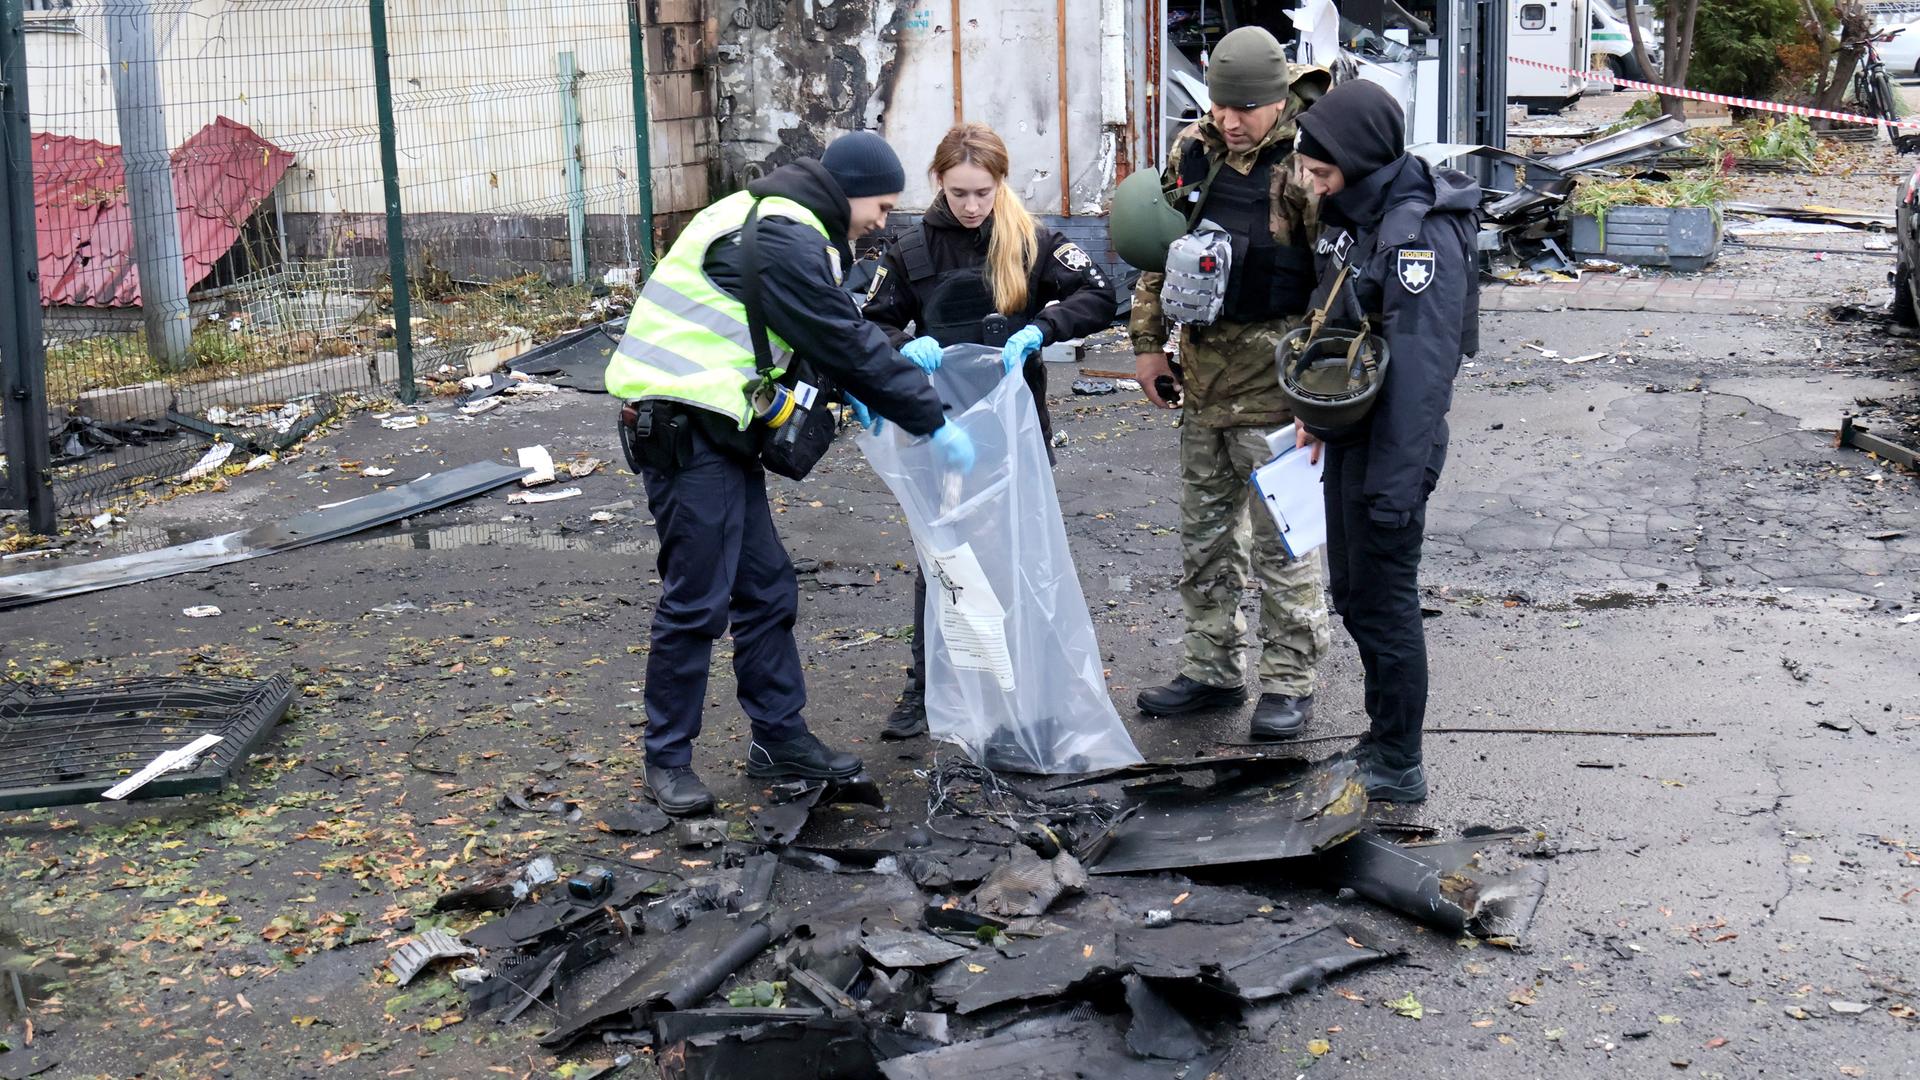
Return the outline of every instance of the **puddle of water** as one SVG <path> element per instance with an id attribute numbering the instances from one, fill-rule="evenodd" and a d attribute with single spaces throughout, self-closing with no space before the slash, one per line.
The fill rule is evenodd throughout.
<path id="1" fill-rule="evenodd" d="M 432 525 L 403 523 L 357 534 L 321 546 L 373 547 L 420 550 L 453 550 L 478 547 L 497 546 L 546 551 L 595 551 L 615 554 L 650 555 L 658 550 L 652 531 L 634 522 L 619 533 L 565 532 L 529 524 L 498 522 Z M 75 554 L 86 558 L 157 550 L 221 535 L 221 530 L 176 526 L 160 527 L 132 525 L 119 528 L 99 544 L 74 548 Z M 53 564 L 35 561 L 33 566 L 22 565 L 20 569 L 36 569 Z"/>
<path id="2" fill-rule="evenodd" d="M 342 545 L 417 550 L 454 550 L 477 547 L 498 546 L 555 552 L 570 551 L 589 551 L 615 554 L 650 555 L 657 551 L 657 542 L 650 529 L 631 539 L 615 539 L 611 535 L 580 532 L 563 533 L 549 528 L 508 522 L 479 522 L 459 525 L 401 525 L 354 536 L 337 542 Z"/>

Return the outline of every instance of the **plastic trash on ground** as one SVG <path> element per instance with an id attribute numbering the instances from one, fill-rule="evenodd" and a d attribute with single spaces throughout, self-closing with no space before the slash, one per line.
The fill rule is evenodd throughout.
<path id="1" fill-rule="evenodd" d="M 913 438 L 891 423 L 859 437 L 858 444 L 904 508 L 927 583 L 927 712 L 932 736 L 960 745 L 975 761 L 991 769 L 1042 774 L 1076 773 L 1142 761 L 1108 694 L 1094 630 L 1068 547 L 1050 466 L 1030 391 L 1021 377 L 1003 377 L 999 349 L 959 344 L 945 350 L 941 367 L 929 376 L 948 407 L 948 420 L 963 427 L 977 448 L 977 467 L 965 477 L 943 467 L 928 440 Z"/>

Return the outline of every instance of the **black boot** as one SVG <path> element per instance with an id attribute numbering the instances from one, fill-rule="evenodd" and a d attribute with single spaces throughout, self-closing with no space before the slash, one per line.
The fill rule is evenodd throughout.
<path id="1" fill-rule="evenodd" d="M 888 716 L 880 738 L 887 740 L 903 740 L 925 735 L 928 730 L 928 722 L 923 693 L 920 688 L 910 685 L 904 690 L 892 712 Z"/>
<path id="2" fill-rule="evenodd" d="M 1283 694 L 1263 693 L 1258 700 L 1251 722 L 1250 739 L 1254 741 L 1266 741 L 1290 739 L 1300 735 L 1313 716 L 1313 698 L 1311 694 L 1295 698 Z"/>
<path id="3" fill-rule="evenodd" d="M 1428 786 L 1422 763 L 1417 761 L 1403 769 L 1384 764 L 1376 751 L 1361 758 L 1359 780 L 1365 787 L 1369 801 L 1408 803 L 1424 802 L 1428 793 Z"/>
<path id="4" fill-rule="evenodd" d="M 682 817 L 711 813 L 715 806 L 714 796 L 690 766 L 670 767 L 658 767 L 650 764 L 645 767 L 645 789 L 664 813 L 671 816 Z"/>
<path id="5" fill-rule="evenodd" d="M 1137 705 L 1140 711 L 1151 716 L 1162 717 L 1181 715 L 1198 711 L 1236 706 L 1245 702 L 1247 694 L 1245 687 L 1217 687 L 1195 681 L 1182 674 L 1168 684 L 1143 690 L 1138 696 Z"/>
<path id="6" fill-rule="evenodd" d="M 864 768 L 861 759 L 853 754 L 831 750 L 809 732 L 803 732 L 793 738 L 779 742 L 764 742 L 757 738 L 750 743 L 747 768 L 749 776 L 758 779 L 784 778 L 845 780 L 856 775 Z"/>

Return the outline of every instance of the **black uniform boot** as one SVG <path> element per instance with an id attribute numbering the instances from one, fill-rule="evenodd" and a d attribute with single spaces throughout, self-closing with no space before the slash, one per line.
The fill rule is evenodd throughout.
<path id="1" fill-rule="evenodd" d="M 923 692 L 917 687 L 911 685 L 903 691 L 897 704 L 888 717 L 881 736 L 885 740 L 903 740 L 925 735 L 928 731 L 928 722 Z"/>
<path id="2" fill-rule="evenodd" d="M 1245 702 L 1247 694 L 1245 687 L 1217 687 L 1195 681 L 1183 674 L 1163 686 L 1149 688 L 1140 692 L 1137 699 L 1137 705 L 1140 711 L 1151 716 L 1162 717 L 1175 716 L 1205 710 L 1236 706 Z"/>
<path id="3" fill-rule="evenodd" d="M 1361 770 L 1358 778 L 1365 787 L 1369 801 L 1408 803 L 1424 802 L 1428 793 L 1428 786 L 1422 763 L 1416 761 L 1410 767 L 1398 768 L 1383 764 L 1377 753 L 1370 753 L 1360 760 Z"/>
<path id="4" fill-rule="evenodd" d="M 864 767 L 861 759 L 850 753 L 831 750 L 808 731 L 781 742 L 764 742 L 756 738 L 750 743 L 747 768 L 749 776 L 758 779 L 783 778 L 845 780 L 857 775 Z"/>
<path id="5" fill-rule="evenodd" d="M 671 816 L 682 817 L 711 813 L 715 805 L 714 796 L 690 766 L 670 767 L 658 767 L 650 764 L 645 767 L 645 789 L 664 813 Z"/>
<path id="6" fill-rule="evenodd" d="M 1250 737 L 1251 741 L 1266 741 L 1290 739 L 1300 735 L 1313 716 L 1313 695 L 1294 697 L 1280 694 L 1263 693 L 1258 700 L 1251 722 Z"/>

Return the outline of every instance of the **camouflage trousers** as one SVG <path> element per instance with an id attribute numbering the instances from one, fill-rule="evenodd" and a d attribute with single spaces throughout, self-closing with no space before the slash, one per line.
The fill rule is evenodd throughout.
<path id="1" fill-rule="evenodd" d="M 1250 565 L 1261 584 L 1258 674 L 1261 692 L 1300 697 L 1314 692 L 1316 666 L 1328 648 L 1328 615 L 1319 550 L 1299 560 L 1289 560 L 1270 514 L 1260 505 L 1250 505 L 1251 471 L 1271 458 L 1262 429 L 1247 427 L 1209 428 L 1189 423 L 1181 426 L 1181 533 L 1184 565 L 1180 588 L 1186 618 L 1184 675 L 1211 686 L 1243 686 L 1246 680 L 1242 652 L 1247 624 L 1240 607 Z"/>

